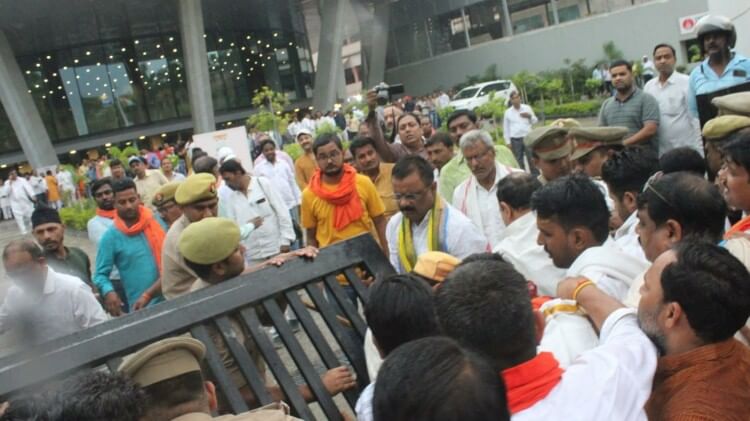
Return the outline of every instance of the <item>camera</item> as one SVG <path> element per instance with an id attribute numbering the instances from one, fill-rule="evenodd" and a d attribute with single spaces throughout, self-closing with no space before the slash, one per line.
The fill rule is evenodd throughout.
<path id="1" fill-rule="evenodd" d="M 377 94 L 377 103 L 379 106 L 383 106 L 390 102 L 392 97 L 395 95 L 402 94 L 405 92 L 403 84 L 389 85 L 384 82 L 379 83 L 381 84 L 376 85 L 373 89 Z"/>

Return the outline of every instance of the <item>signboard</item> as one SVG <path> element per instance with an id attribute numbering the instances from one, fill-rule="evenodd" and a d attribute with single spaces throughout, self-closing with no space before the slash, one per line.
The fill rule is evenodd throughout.
<path id="1" fill-rule="evenodd" d="M 189 148 L 192 149 L 196 147 L 200 148 L 211 156 L 218 159 L 217 153 L 220 148 L 225 147 L 231 148 L 237 158 L 242 164 L 246 171 L 251 172 L 253 167 L 249 143 L 245 126 L 240 126 L 232 128 L 211 132 L 192 135 L 192 142 Z"/>
<path id="2" fill-rule="evenodd" d="M 702 14 L 697 14 L 683 17 L 679 18 L 679 26 L 681 35 L 688 35 L 693 34 L 696 26 L 699 19 L 706 15 L 708 13 L 700 13 Z"/>

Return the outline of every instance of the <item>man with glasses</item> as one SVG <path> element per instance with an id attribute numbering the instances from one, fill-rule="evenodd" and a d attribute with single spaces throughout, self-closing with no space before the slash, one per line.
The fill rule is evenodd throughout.
<path id="1" fill-rule="evenodd" d="M 32 344 L 36 344 L 79 331 L 109 319 L 89 287 L 82 281 L 76 277 L 56 272 L 48 266 L 42 250 L 32 240 L 13 240 L 3 250 L 3 262 L 7 275 L 13 282 L 0 309 L 0 335 L 11 329 L 19 329 L 23 341 Z"/>
<path id="2" fill-rule="evenodd" d="M 495 160 L 496 154 L 492 137 L 486 132 L 478 130 L 472 130 L 462 136 L 459 145 L 464 158 L 468 165 L 472 175 L 457 187 L 452 198 L 452 204 L 468 217 L 483 233 L 493 248 L 503 239 L 505 225 L 500 215 L 500 211 L 496 195 L 498 182 L 514 171 L 519 171 L 507 166 L 502 165 Z"/>
<path id="3" fill-rule="evenodd" d="M 429 251 L 442 251 L 460 259 L 476 253 L 489 251 L 489 245 L 481 230 L 476 226 L 462 213 L 438 195 L 432 167 L 427 160 L 418 156 L 409 156 L 398 161 L 394 167 L 392 173 L 394 196 L 401 211 L 391 218 L 386 229 L 386 235 L 390 252 L 390 261 L 399 273 L 407 273 L 413 271 L 417 256 Z"/>

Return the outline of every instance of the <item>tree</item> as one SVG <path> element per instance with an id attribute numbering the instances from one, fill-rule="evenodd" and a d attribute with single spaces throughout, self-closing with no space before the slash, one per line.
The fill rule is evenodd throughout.
<path id="1" fill-rule="evenodd" d="M 527 103 L 531 103 L 530 92 L 531 91 L 536 88 L 539 82 L 539 77 L 536 75 L 525 70 L 520 72 L 515 75 L 511 79 L 518 90 L 522 98 L 523 102 Z"/>
<path id="2" fill-rule="evenodd" d="M 281 116 L 282 110 L 289 104 L 288 95 L 271 90 L 269 87 L 265 86 L 260 89 L 256 90 L 251 102 L 253 106 L 257 108 L 258 111 L 250 116 L 247 120 L 247 124 L 255 127 L 260 131 L 265 131 L 284 132 L 286 125 L 286 121 Z"/>
<path id="3" fill-rule="evenodd" d="M 606 59 L 610 63 L 614 61 L 624 59 L 624 54 L 616 45 L 613 40 L 603 44 L 603 48 Z"/>

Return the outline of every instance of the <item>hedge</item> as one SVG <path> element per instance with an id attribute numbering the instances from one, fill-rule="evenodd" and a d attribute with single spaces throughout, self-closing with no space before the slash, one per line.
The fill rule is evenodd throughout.
<path id="1" fill-rule="evenodd" d="M 538 106 L 536 107 L 542 109 L 547 119 L 561 117 L 561 118 L 576 117 L 588 117 L 598 115 L 602 102 L 601 100 L 591 100 L 587 101 L 574 102 L 558 104 L 547 104 L 542 108 Z"/>
<path id="2" fill-rule="evenodd" d="M 62 222 L 65 226 L 76 230 L 83 231 L 87 230 L 87 222 L 95 216 L 96 207 L 94 201 L 89 199 L 76 203 L 69 207 L 64 207 L 58 211 Z"/>

